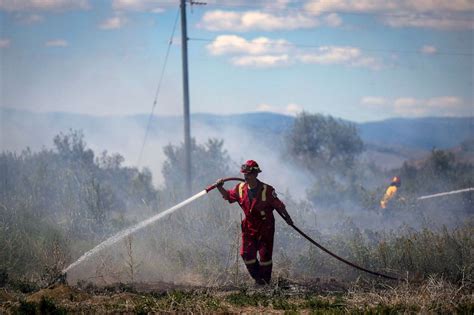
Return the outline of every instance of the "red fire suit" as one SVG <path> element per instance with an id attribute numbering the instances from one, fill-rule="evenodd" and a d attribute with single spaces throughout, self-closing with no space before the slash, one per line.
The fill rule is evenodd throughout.
<path id="1" fill-rule="evenodd" d="M 229 201 L 229 203 L 238 202 L 246 216 L 241 223 L 242 233 L 242 241 L 240 254 L 250 274 L 256 282 L 261 284 L 270 282 L 272 270 L 272 258 L 275 224 L 275 220 L 273 214 L 273 210 L 285 209 L 285 205 L 279 200 L 273 187 L 267 184 L 258 181 L 254 198 L 250 201 L 249 194 L 249 187 L 247 183 L 240 183 L 236 185 L 234 189 L 228 191 L 227 197 L 223 197 Z M 259 254 L 260 262 L 257 258 L 257 251 Z"/>

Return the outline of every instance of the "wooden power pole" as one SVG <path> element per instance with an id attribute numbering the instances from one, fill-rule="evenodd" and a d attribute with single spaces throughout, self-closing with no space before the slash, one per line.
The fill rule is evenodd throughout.
<path id="1" fill-rule="evenodd" d="M 183 86 L 183 93 L 184 109 L 183 113 L 184 117 L 184 134 L 185 156 L 185 165 L 184 165 L 186 177 L 185 179 L 186 183 L 186 192 L 189 197 L 192 191 L 191 157 L 191 147 L 190 124 L 189 86 L 188 75 L 188 67 L 187 44 L 188 40 L 187 33 L 186 8 L 186 0 L 180 0 L 181 24 L 181 33 L 182 55 Z"/>

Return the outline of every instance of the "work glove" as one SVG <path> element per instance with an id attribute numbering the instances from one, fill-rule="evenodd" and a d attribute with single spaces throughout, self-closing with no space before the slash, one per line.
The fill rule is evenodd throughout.
<path id="1" fill-rule="evenodd" d="M 293 225 L 293 221 L 290 216 L 286 216 L 284 219 L 288 225 Z"/>
<path id="2" fill-rule="evenodd" d="M 215 184 L 217 188 L 218 187 L 222 187 L 224 184 L 224 180 L 221 178 L 217 180 Z"/>
<path id="3" fill-rule="evenodd" d="M 290 216 L 286 210 L 287 209 L 283 209 L 279 211 L 280 214 L 287 224 L 292 225 L 293 225 L 293 221 Z"/>

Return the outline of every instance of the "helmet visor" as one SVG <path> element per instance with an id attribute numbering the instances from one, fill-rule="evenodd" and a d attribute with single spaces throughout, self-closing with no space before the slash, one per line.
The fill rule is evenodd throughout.
<path id="1" fill-rule="evenodd" d="M 260 168 L 257 166 L 250 166 L 246 164 L 242 164 L 241 167 L 241 173 L 246 174 L 253 173 L 251 172 L 259 173 L 261 172 Z"/>

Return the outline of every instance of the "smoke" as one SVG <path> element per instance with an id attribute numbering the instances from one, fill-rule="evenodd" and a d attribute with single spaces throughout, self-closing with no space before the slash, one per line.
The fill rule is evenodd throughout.
<path id="1" fill-rule="evenodd" d="M 161 171 L 165 158 L 163 147 L 169 144 L 180 145 L 183 141 L 182 119 L 178 117 L 154 117 L 141 157 L 140 153 L 145 135 L 147 116 L 121 116 L 101 117 L 60 113 L 36 113 L 2 110 L 3 115 L 2 128 L 2 150 L 19 151 L 29 147 L 33 150 L 38 150 L 43 147 L 52 147 L 52 140 L 55 135 L 70 129 L 82 130 L 87 144 L 97 155 L 106 149 L 109 153 L 118 153 L 125 157 L 124 165 L 132 167 L 148 167 L 153 175 L 153 181 L 156 187 L 163 187 L 163 177 Z M 286 197 L 300 201 L 306 201 L 308 191 L 318 180 L 308 172 L 292 163 L 284 154 L 284 144 L 281 136 L 270 131 L 262 132 L 265 128 L 249 130 L 232 123 L 217 124 L 197 117 L 191 120 L 191 131 L 198 144 L 205 143 L 209 138 L 224 139 L 224 147 L 231 159 L 232 174 L 222 174 L 222 177 L 237 175 L 240 164 L 249 159 L 257 160 L 263 172 L 258 175 L 260 180 L 273 186 L 284 202 Z M 383 212 L 378 209 L 378 203 L 383 194 L 383 190 L 378 190 L 377 195 L 373 195 L 365 208 L 353 200 L 360 196 L 350 196 L 340 193 L 337 198 L 341 201 L 338 208 L 324 206 L 315 204 L 313 209 L 320 218 L 319 227 L 326 230 L 328 226 L 334 226 L 342 220 L 349 218 L 362 228 L 395 228 L 407 223 L 420 227 L 420 218 L 414 218 L 411 211 L 399 212 L 397 216 L 389 220 L 385 219 Z M 367 170 L 362 184 L 366 188 L 383 187 L 391 176 L 390 171 L 378 172 Z M 357 185 L 335 176 L 336 180 L 343 180 L 345 186 Z M 416 202 L 410 201 L 408 207 L 417 208 Z M 202 189 L 212 183 L 202 182 Z M 319 179 L 320 186 L 326 184 Z M 353 166 L 362 169 L 360 165 Z M 440 216 L 444 220 L 446 216 Z"/>
<path id="2" fill-rule="evenodd" d="M 280 138 L 276 137 L 273 138 L 237 127 L 231 126 L 217 129 L 201 123 L 198 123 L 193 126 L 193 135 L 199 143 L 203 143 L 209 138 L 216 138 L 224 140 L 224 147 L 227 151 L 232 161 L 233 174 L 238 173 L 241 165 L 247 160 L 252 159 L 257 161 L 262 171 L 259 175 L 259 179 L 264 182 L 273 186 L 277 192 L 290 195 L 298 199 L 305 199 L 305 191 L 311 181 L 311 177 L 306 175 L 303 170 L 298 168 L 288 161 L 284 161 L 283 148 L 283 144 Z M 231 174 L 222 174 L 223 178 Z"/>
<path id="3" fill-rule="evenodd" d="M 312 174 L 288 160 L 285 155 L 282 137 L 264 129 L 248 130 L 235 124 L 213 124 L 201 119 L 192 119 L 191 131 L 198 144 L 204 143 L 210 138 L 222 139 L 230 157 L 231 174 L 222 174 L 222 178 L 238 175 L 239 165 L 251 158 L 258 162 L 263 172 L 259 174 L 259 179 L 273 186 L 281 199 L 285 203 L 297 226 L 318 240 L 322 239 L 328 242 L 323 244 L 339 253 L 349 253 L 338 242 L 329 242 L 338 237 L 353 238 L 357 231 L 377 232 L 392 231 L 396 234 L 403 227 L 418 229 L 425 227 L 455 226 L 460 225 L 473 214 L 465 211 L 466 196 L 455 196 L 436 198 L 424 201 L 416 200 L 416 196 L 405 196 L 403 185 L 400 191 L 398 205 L 386 210 L 379 209 L 379 202 L 391 177 L 390 171 L 364 170 L 366 192 L 348 178 L 334 176 L 335 180 L 347 187 L 353 187 L 350 194 L 346 191 L 335 191 L 336 201 L 333 206 L 331 199 L 313 203 L 307 200 L 307 193 L 316 184 L 327 185 L 317 174 Z M 106 249 L 89 262 L 79 266 L 73 272 L 71 279 L 91 279 L 97 282 L 109 283 L 115 281 L 148 281 L 155 280 L 192 283 L 209 281 L 208 275 L 212 275 L 212 281 L 227 281 L 234 276 L 229 270 L 239 271 L 241 275 L 245 275 L 238 255 L 241 211 L 237 205 L 229 205 L 214 191 L 208 196 L 196 202 L 152 227 Z M 152 171 L 154 184 L 158 189 L 164 186 L 161 170 L 166 157 L 162 148 L 168 144 L 179 145 L 183 142 L 182 120 L 176 117 L 154 118 L 142 155 L 139 159 L 145 133 L 147 117 L 98 117 L 64 114 L 32 114 L 20 112 L 10 112 L 2 122 L 2 150 L 21 151 L 27 147 L 38 150 L 44 147 L 51 148 L 53 136 L 71 129 L 82 130 L 87 144 L 97 155 L 104 150 L 122 155 L 125 159 L 124 166 L 148 168 Z M 287 257 L 294 253 L 308 251 L 308 243 L 291 235 L 292 231 L 277 217 L 277 231 L 275 247 L 275 265 L 280 269 L 284 261 L 293 266 L 293 272 L 303 272 L 306 266 L 298 266 L 296 257 Z M 152 209 L 146 205 L 123 214 L 126 220 L 138 223 L 156 214 L 156 210 L 163 211 L 174 193 L 170 190 L 161 202 L 158 209 Z M 355 169 L 362 172 L 362 165 L 354 164 Z M 202 182 L 202 189 L 212 183 Z M 81 254 L 91 248 L 93 244 L 83 250 Z M 207 269 L 213 264 L 214 270 Z"/>
<path id="4" fill-rule="evenodd" d="M 166 117 L 154 118 L 141 155 L 140 151 L 144 140 L 147 116 L 104 117 L 59 113 L 36 113 L 2 110 L 4 117 L 2 124 L 2 150 L 20 152 L 29 146 L 34 152 L 44 147 L 49 148 L 53 147 L 53 138 L 61 132 L 66 133 L 70 130 L 81 130 L 84 135 L 84 139 L 87 144 L 97 155 L 104 151 L 121 154 L 125 159 L 124 165 L 132 167 L 147 167 L 152 171 L 154 184 L 158 187 L 163 186 L 162 166 L 166 158 L 163 149 L 167 144 L 180 145 L 184 140 L 182 124 L 183 120 L 179 117 Z M 278 192 L 286 193 L 290 192 L 293 197 L 300 198 L 305 198 L 305 189 L 311 181 L 302 170 L 283 160 L 281 139 L 274 137 L 270 142 L 267 134 L 259 134 L 234 126 L 223 127 L 219 126 L 212 126 L 196 119 L 191 126 L 192 137 L 196 139 L 197 143 L 204 143 L 210 138 L 222 139 L 232 161 L 231 165 L 235 171 L 233 174 L 238 173 L 241 164 L 250 158 L 258 161 L 264 172 L 260 174 L 262 180 L 274 186 Z M 212 183 L 202 183 L 203 188 Z M 224 178 L 230 174 L 221 174 Z"/>

